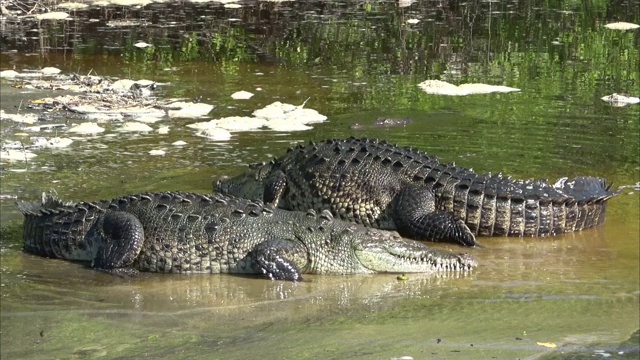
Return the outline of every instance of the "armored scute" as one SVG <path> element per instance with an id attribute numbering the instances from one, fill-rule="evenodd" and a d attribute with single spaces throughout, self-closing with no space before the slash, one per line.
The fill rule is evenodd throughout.
<path id="1" fill-rule="evenodd" d="M 576 231 L 600 225 L 604 220 L 607 200 L 618 194 L 603 179 L 591 177 L 563 178 L 551 184 L 544 180 L 517 180 L 501 175 L 477 174 L 471 170 L 440 162 L 437 158 L 417 150 L 401 147 L 377 140 L 349 138 L 345 140 L 329 140 L 289 149 L 287 154 L 268 163 L 250 165 L 246 172 L 236 177 L 223 177 L 214 185 L 217 191 L 237 196 L 263 200 L 289 210 L 328 210 L 337 217 L 372 227 L 397 230 L 402 236 L 419 240 L 448 241 L 470 246 L 475 244 L 475 236 L 546 236 Z"/>
<path id="2" fill-rule="evenodd" d="M 476 266 L 476 261 L 467 254 L 455 254 L 432 249 L 416 241 L 403 239 L 395 232 L 367 228 L 336 219 L 328 212 L 291 212 L 253 201 L 222 195 L 207 196 L 198 194 L 166 192 L 141 194 L 122 197 L 109 201 L 68 203 L 49 195 L 43 195 L 42 203 L 21 202 L 19 206 L 24 215 L 24 249 L 29 252 L 49 257 L 91 262 L 92 268 L 117 275 L 132 275 L 139 271 L 174 273 L 229 273 L 264 274 L 270 278 L 295 281 L 301 280 L 301 274 L 365 274 L 381 272 L 401 273 L 470 270 Z"/>

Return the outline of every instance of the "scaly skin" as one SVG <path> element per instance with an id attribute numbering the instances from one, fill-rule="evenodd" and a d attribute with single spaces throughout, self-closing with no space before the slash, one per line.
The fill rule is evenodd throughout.
<path id="1" fill-rule="evenodd" d="M 134 195 L 98 202 L 65 203 L 47 194 L 39 204 L 21 202 L 19 206 L 24 215 L 24 250 L 35 254 L 62 259 L 91 261 L 93 268 L 118 275 L 131 275 L 139 271 L 174 273 L 231 273 L 264 274 L 272 279 L 299 281 L 302 274 L 365 274 L 381 272 L 399 273 L 471 270 L 477 262 L 466 254 L 454 254 L 429 248 L 421 243 L 401 238 L 396 232 L 371 229 L 334 219 L 330 213 L 294 212 L 277 209 L 261 203 L 224 195 L 205 196 L 197 194 L 166 192 Z"/>
<path id="2" fill-rule="evenodd" d="M 441 163 L 438 159 L 418 150 L 397 147 L 384 141 L 350 138 L 345 140 L 328 140 L 290 149 L 285 155 L 267 163 L 250 165 L 248 171 L 233 178 L 223 177 L 214 185 L 218 192 L 254 199 L 260 199 L 288 210 L 328 210 L 343 219 L 382 229 L 395 229 L 403 236 L 419 240 L 450 241 L 469 246 L 475 244 L 474 235 L 493 236 L 546 236 L 581 230 L 601 224 L 604 220 L 607 200 L 616 195 L 602 178 L 579 177 L 572 180 L 560 179 L 553 185 L 544 180 L 516 180 L 500 175 L 478 175 L 471 170 Z"/>

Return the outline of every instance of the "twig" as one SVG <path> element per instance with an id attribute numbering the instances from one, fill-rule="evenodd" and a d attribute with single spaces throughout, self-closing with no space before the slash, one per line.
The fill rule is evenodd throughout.
<path id="1" fill-rule="evenodd" d="M 27 11 L 23 8 L 23 4 L 22 4 L 17 1 L 14 1 L 10 2 L 10 3 L 18 8 L 23 12 L 26 13 Z"/>
<path id="2" fill-rule="evenodd" d="M 28 15 L 32 13 L 40 4 L 39 2 L 36 2 L 31 10 L 27 12 Z M 47 8 L 43 6 L 46 9 L 44 10 L 48 10 Z"/>

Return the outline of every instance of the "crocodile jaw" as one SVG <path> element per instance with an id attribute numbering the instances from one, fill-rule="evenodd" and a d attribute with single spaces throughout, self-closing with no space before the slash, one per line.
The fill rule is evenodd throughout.
<path id="1" fill-rule="evenodd" d="M 383 240 L 375 239 L 357 244 L 354 249 L 355 256 L 362 266 L 374 272 L 401 273 L 424 273 L 450 271 L 469 271 L 477 266 L 477 261 L 468 254 L 454 254 L 430 248 L 420 242 L 398 238 Z"/>

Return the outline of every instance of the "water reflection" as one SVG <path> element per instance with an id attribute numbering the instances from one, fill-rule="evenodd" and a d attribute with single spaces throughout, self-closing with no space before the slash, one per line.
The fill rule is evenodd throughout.
<path id="1" fill-rule="evenodd" d="M 145 351 L 160 356 L 173 346 L 184 350 L 187 344 L 220 341 L 221 348 L 240 356 L 245 350 L 240 339 L 272 347 L 268 354 L 305 348 L 318 355 L 316 347 L 357 328 L 364 332 L 351 334 L 344 349 L 361 349 L 369 344 L 377 353 L 396 342 L 411 339 L 411 348 L 436 345 L 435 338 L 445 338 L 446 344 L 433 352 L 457 350 L 471 342 L 479 349 L 518 354 L 536 353 L 535 341 L 550 340 L 580 349 L 591 341 L 613 341 L 625 336 L 629 325 L 619 317 L 627 313 L 631 325 L 637 313 L 637 284 L 627 281 L 631 272 L 637 273 L 637 258 L 622 255 L 617 245 L 610 241 L 624 235 L 624 231 L 605 225 L 605 227 L 555 238 L 535 239 L 484 238 L 483 248 L 471 250 L 483 266 L 470 275 L 410 275 L 408 281 L 397 281 L 396 275 L 354 276 L 308 276 L 306 283 L 293 283 L 226 275 L 198 275 L 190 276 L 147 274 L 133 280 L 124 280 L 90 270 L 82 265 L 25 254 L 14 247 L 2 251 L 2 324 L 13 329 L 1 338 L 8 352 L 19 357 L 30 356 L 30 350 L 16 345 L 19 338 L 39 338 L 38 332 L 45 332 L 44 346 L 63 358 L 70 350 L 51 348 L 58 335 L 82 340 L 74 342 L 73 351 L 106 351 L 111 356 L 132 351 Z M 497 316 L 510 333 L 507 340 L 499 328 L 487 331 L 487 327 Z M 285 349 L 279 340 L 300 339 L 307 345 Z M 613 321 L 622 332 L 610 334 L 597 329 L 609 329 Z M 309 347 L 309 338 L 315 338 L 319 343 Z M 77 324 L 89 324 L 90 331 L 83 335 L 85 327 Z M 154 338 L 163 339 L 162 343 L 146 342 Z M 112 335 L 115 327 L 122 336 Z M 200 353 L 193 347 L 188 353 Z M 575 317 L 586 310 L 585 317 Z"/>
<path id="2" fill-rule="evenodd" d="M 404 281 L 397 281 L 396 275 L 366 276 L 309 276 L 305 282 L 295 283 L 272 281 L 257 277 L 245 277 L 229 275 L 204 275 L 170 276 L 155 274 L 144 274 L 132 280 L 125 280 L 93 271 L 82 265 L 59 260 L 45 259 L 11 250 L 8 254 L 3 254 L 3 259 L 14 266 L 3 270 L 3 285 L 6 290 L 3 311 L 23 313 L 26 308 L 35 311 L 69 311 L 83 313 L 137 313 L 148 314 L 155 313 L 171 316 L 178 314 L 211 311 L 230 314 L 251 311 L 254 307 L 271 306 L 300 307 L 300 303 L 308 304 L 306 310 L 312 313 L 327 306 L 348 309 L 366 304 L 374 308 L 379 298 L 398 297 L 403 298 L 419 296 L 425 288 L 437 288 L 452 280 L 466 278 L 464 274 L 417 274 Z M 17 299 L 21 289 L 30 288 L 28 298 Z"/>
<path id="3" fill-rule="evenodd" d="M 200 96 L 216 106 L 213 117 L 242 115 L 275 101 L 299 104 L 311 96 L 310 106 L 329 117 L 329 122 L 304 133 L 251 132 L 237 134 L 225 145 L 196 138 L 185 128 L 188 120 L 165 120 L 159 124 L 172 127 L 168 134 L 94 138 L 75 141 L 69 151 L 44 152 L 28 164 L 3 164 L 6 171 L 0 172 L 1 192 L 27 200 L 38 199 L 42 191 L 54 187 L 64 199 L 90 200 L 146 191 L 175 190 L 209 192 L 214 177 L 240 172 L 246 163 L 268 160 L 296 142 L 357 135 L 378 138 L 421 149 L 479 172 L 502 172 L 519 178 L 600 175 L 619 185 L 638 183 L 639 107 L 613 108 L 599 99 L 606 94 L 637 92 L 638 33 L 606 30 L 602 25 L 611 19 L 640 23 L 638 1 L 550 4 L 542 1 L 386 2 L 297 1 L 284 3 L 241 2 L 243 9 L 227 9 L 221 4 L 170 3 L 133 8 L 118 6 L 97 7 L 72 13 L 73 20 L 32 22 L 2 19 L 1 67 L 36 68 L 55 65 L 64 71 L 170 82 L 160 96 L 194 98 Z M 490 357 L 511 359 L 619 343 L 637 329 L 639 320 L 638 191 L 611 199 L 604 227 L 547 239 L 479 239 L 485 247 L 471 250 L 481 266 L 469 276 L 411 275 L 407 282 L 398 282 L 395 275 L 338 277 L 309 276 L 310 282 L 294 284 L 224 275 L 204 276 L 165 276 L 150 274 L 128 282 L 97 273 L 80 265 L 21 253 L 18 238 L 3 237 L 0 245 L 2 358 L 62 358 L 100 356 L 115 358 L 171 357 L 280 358 L 391 358 L 399 356 L 457 358 Z M 426 79 L 497 84 L 521 88 L 520 94 L 449 98 L 425 95 L 414 85 Z M 41 93 L 24 93 L 2 82 L 1 108 L 17 111 L 21 100 L 46 96 Z M 356 133 L 348 126 L 383 116 L 413 119 L 402 128 L 366 128 Z M 12 201 L 0 201 L 2 225 L 21 218 Z M 181 139 L 189 144 L 150 160 L 147 151 Z M 2 140 L 20 140 L 21 125 L 2 123 Z M 234 91 L 264 89 L 251 99 L 241 103 L 229 97 Z M 149 26 L 108 26 L 123 20 L 143 22 Z M 134 45 L 140 39 L 155 46 L 138 50 Z M 558 349 L 542 348 L 537 342 L 555 342 Z M 63 114 L 60 121 L 78 121 Z M 592 351 L 579 355 L 599 356 Z"/>

